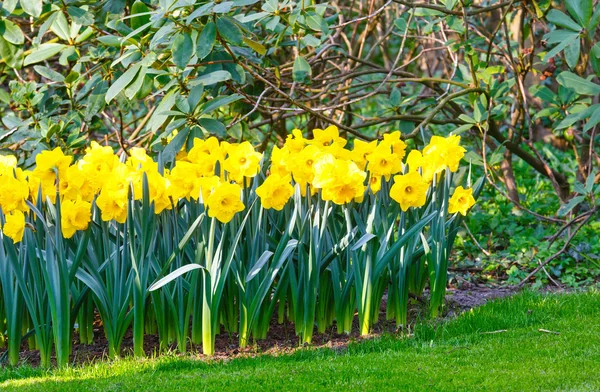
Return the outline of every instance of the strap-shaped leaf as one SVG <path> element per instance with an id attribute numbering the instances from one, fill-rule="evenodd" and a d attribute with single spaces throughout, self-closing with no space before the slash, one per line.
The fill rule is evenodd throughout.
<path id="1" fill-rule="evenodd" d="M 149 291 L 154 291 L 158 289 L 171 282 L 180 276 L 188 272 L 198 269 L 205 269 L 205 267 L 201 265 L 197 264 L 186 264 L 165 276 L 154 283 L 149 287 Z"/>

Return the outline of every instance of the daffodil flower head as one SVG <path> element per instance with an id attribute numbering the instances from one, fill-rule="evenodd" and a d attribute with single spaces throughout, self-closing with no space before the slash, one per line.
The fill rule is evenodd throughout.
<path id="1" fill-rule="evenodd" d="M 216 218 L 222 223 L 226 223 L 232 220 L 236 213 L 243 211 L 245 207 L 240 197 L 241 195 L 241 189 L 239 185 L 226 182 L 222 182 L 217 186 L 206 200 L 206 204 L 208 208 L 208 216 Z"/>
<path id="2" fill-rule="evenodd" d="M 459 212 L 464 216 L 466 216 L 468 210 L 475 204 L 475 200 L 472 194 L 472 188 L 465 189 L 461 186 L 458 186 L 449 201 L 448 213 L 453 214 Z"/>
<path id="3" fill-rule="evenodd" d="M 429 185 L 418 172 L 410 172 L 406 174 L 394 176 L 394 183 L 390 190 L 390 197 L 400 204 L 402 210 L 406 211 L 411 207 L 420 207 L 424 205 L 426 201 L 426 196 Z"/>
<path id="4" fill-rule="evenodd" d="M 86 230 L 91 220 L 91 203 L 84 201 L 80 196 L 75 200 L 65 200 L 61 205 L 61 225 L 63 237 L 70 238 L 78 231 Z"/>
<path id="5" fill-rule="evenodd" d="M 5 215 L 5 223 L 2 228 L 3 234 L 12 239 L 15 244 L 21 241 L 23 237 L 25 228 L 25 216 L 23 212 L 19 210 L 14 210 L 9 214 Z"/>
<path id="6" fill-rule="evenodd" d="M 227 171 L 231 179 L 238 183 L 242 182 L 244 177 L 248 177 L 251 178 L 257 175 L 260 169 L 259 163 L 262 158 L 262 154 L 255 151 L 254 147 L 249 142 L 245 141 L 236 146 L 232 146 L 228 151 L 228 155 L 224 162 L 223 167 L 225 171 Z"/>
<path id="7" fill-rule="evenodd" d="M 267 177 L 263 184 L 256 189 L 256 194 L 260 197 L 262 208 L 269 209 L 274 209 L 278 211 L 282 210 L 293 194 L 294 190 L 291 184 L 291 177 L 289 174 L 282 176 L 276 173 L 271 173 L 270 177 Z"/>
<path id="8" fill-rule="evenodd" d="M 398 156 L 392 152 L 391 146 L 387 143 L 380 143 L 372 153 L 367 155 L 368 166 L 367 167 L 372 174 L 379 176 L 384 176 L 388 181 L 392 175 L 400 172 L 402 168 L 402 163 Z"/>

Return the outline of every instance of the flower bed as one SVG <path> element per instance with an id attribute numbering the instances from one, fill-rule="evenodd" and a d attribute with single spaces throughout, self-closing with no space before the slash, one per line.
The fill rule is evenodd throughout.
<path id="1" fill-rule="evenodd" d="M 335 324 L 339 333 L 349 332 L 357 311 L 361 334 L 368 334 L 379 316 L 379 306 L 385 291 L 388 295 L 386 318 L 405 326 L 409 292 L 420 294 L 428 282 L 431 292 L 430 313 L 438 314 L 446 288 L 447 260 L 460 220 L 474 203 L 483 182 L 466 189 L 452 181 L 464 153 L 459 136 L 435 137 L 421 150 L 408 152 L 399 132 L 385 134 L 382 141 L 368 143 L 355 140 L 351 150 L 334 126 L 314 132 L 314 139 L 304 139 L 300 131 L 294 131 L 282 148 L 274 147 L 268 160 L 249 143 L 230 144 L 213 138 L 195 139 L 169 163 L 161 153 L 155 162 L 143 149 L 133 148 L 121 160 L 112 149 L 93 142 L 81 159 L 75 162 L 58 148 L 38 154 L 34 170 L 21 170 L 12 156 L 0 159 L 0 201 L 3 245 L 0 249 L 0 274 L 5 315 L 10 362 L 16 364 L 23 330 L 40 352 L 41 365 L 48 366 L 53 345 L 59 367 L 68 363 L 73 332 L 77 327 L 81 341 L 90 343 L 95 312 L 100 316 L 111 356 L 118 355 L 126 331 L 132 326 L 135 354 L 143 355 L 144 334 L 157 332 L 162 348 L 176 341 L 179 351 L 185 351 L 189 341 L 202 344 L 205 355 L 214 353 L 215 336 L 222 330 L 239 333 L 239 345 L 244 348 L 250 338 L 265 339 L 272 317 L 291 321 L 302 342 L 311 343 L 315 323 L 319 332 Z"/>

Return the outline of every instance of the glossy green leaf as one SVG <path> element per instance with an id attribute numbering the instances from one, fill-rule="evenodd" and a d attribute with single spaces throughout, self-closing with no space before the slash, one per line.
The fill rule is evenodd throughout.
<path id="1" fill-rule="evenodd" d="M 198 120 L 198 124 L 205 130 L 210 134 L 216 136 L 220 138 L 226 138 L 227 134 L 226 129 L 222 122 L 214 119 L 208 118 L 202 118 Z"/>
<path id="2" fill-rule="evenodd" d="M 556 9 L 553 9 L 548 12 L 546 19 L 550 22 L 556 25 L 570 30 L 578 32 L 584 28 L 577 23 L 567 15 L 561 11 Z"/>
<path id="3" fill-rule="evenodd" d="M 242 43 L 243 35 L 241 30 L 235 22 L 229 17 L 224 16 L 217 19 L 216 24 L 216 28 L 220 36 L 224 38 L 228 42 L 234 45 L 239 45 Z"/>
<path id="4" fill-rule="evenodd" d="M 24 36 L 19 26 L 7 19 L 2 19 L 0 22 L 0 34 L 6 41 L 15 45 L 22 45 L 24 42 Z"/>
<path id="5" fill-rule="evenodd" d="M 565 0 L 565 5 L 570 15 L 572 15 L 581 26 L 586 26 L 590 20 L 592 15 L 593 5 L 593 0 Z"/>
<path id="6" fill-rule="evenodd" d="M 94 24 L 94 15 L 90 12 L 78 7 L 68 6 L 67 9 L 68 14 L 69 14 L 74 22 L 80 25 L 84 26 L 88 26 Z"/>
<path id="7" fill-rule="evenodd" d="M 306 59 L 301 56 L 297 56 L 294 62 L 293 67 L 293 80 L 299 83 L 304 83 L 309 81 L 312 75 L 312 71 L 310 66 Z"/>
<path id="8" fill-rule="evenodd" d="M 182 33 L 177 35 L 173 41 L 172 50 L 172 58 L 174 63 L 178 68 L 183 69 L 186 67 L 194 53 L 194 47 L 193 42 L 189 34 L 185 33 Z"/>
<path id="9" fill-rule="evenodd" d="M 115 80 L 106 93 L 105 100 L 107 104 L 113 99 L 124 89 L 132 82 L 139 72 L 142 65 L 136 64 L 123 73 L 119 78 Z"/>
<path id="10" fill-rule="evenodd" d="M 582 78 L 574 73 L 568 71 L 564 71 L 558 75 L 557 80 L 562 86 L 575 90 L 578 94 L 587 95 L 596 95 L 600 94 L 600 85 L 596 84 L 592 82 Z"/>
<path id="11" fill-rule="evenodd" d="M 138 15 L 132 17 L 130 23 L 132 30 L 139 30 L 142 26 L 146 26 L 150 21 L 150 16 L 148 13 L 150 10 L 144 2 L 138 0 L 132 5 L 131 12 L 132 15 Z"/>
<path id="12" fill-rule="evenodd" d="M 215 44 L 216 38 L 216 28 L 215 24 L 211 21 L 206 24 L 200 33 L 197 40 L 196 50 L 196 54 L 199 60 L 202 60 L 211 53 Z"/>
<path id="13" fill-rule="evenodd" d="M 63 82 L 66 78 L 61 74 L 57 72 L 50 68 L 43 66 L 37 65 L 33 67 L 36 72 L 47 79 L 48 79 L 55 82 Z"/>
<path id="14" fill-rule="evenodd" d="M 21 8 L 28 14 L 35 17 L 39 17 L 41 14 L 42 10 L 43 0 L 20 0 Z"/>
<path id="15" fill-rule="evenodd" d="M 56 43 L 45 43 L 33 49 L 29 55 L 25 57 L 24 61 L 24 65 L 34 64 L 48 59 L 52 57 L 60 52 L 68 46 L 62 44 Z"/>

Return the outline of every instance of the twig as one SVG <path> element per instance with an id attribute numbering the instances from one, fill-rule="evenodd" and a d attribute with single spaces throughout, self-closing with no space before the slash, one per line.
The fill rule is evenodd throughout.
<path id="1" fill-rule="evenodd" d="M 489 257 L 490 256 L 490 252 L 489 252 L 483 248 L 474 236 L 470 230 L 467 224 L 463 221 L 462 223 L 468 234 L 473 241 L 476 245 L 484 254 L 484 255 Z"/>
<path id="2" fill-rule="evenodd" d="M 504 333 L 508 331 L 509 330 L 503 329 L 501 330 L 492 331 L 486 332 L 481 332 L 479 333 L 483 335 L 486 334 L 493 334 Z"/>
<path id="3" fill-rule="evenodd" d="M 522 286 L 541 269 L 546 265 L 552 261 L 563 253 L 567 250 L 573 238 L 584 225 L 590 220 L 593 215 L 588 215 L 570 234 L 562 248 L 546 259 L 528 275 L 517 285 L 520 287 Z"/>
<path id="4" fill-rule="evenodd" d="M 560 333 L 555 331 L 552 331 L 544 329 L 540 329 L 537 331 L 544 333 L 556 335 L 560 335 Z"/>

